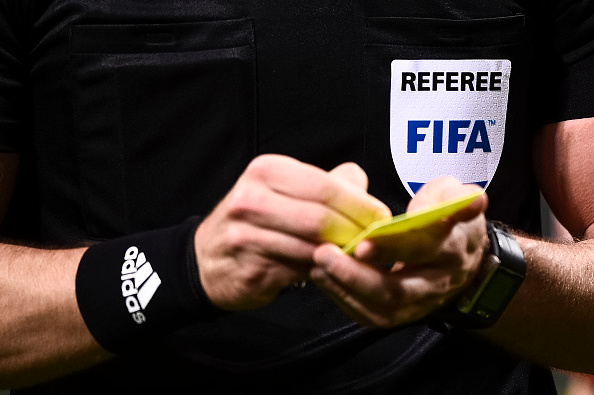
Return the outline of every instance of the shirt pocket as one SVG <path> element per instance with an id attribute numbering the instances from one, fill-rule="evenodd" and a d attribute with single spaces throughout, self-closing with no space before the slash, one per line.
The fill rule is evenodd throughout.
<path id="1" fill-rule="evenodd" d="M 255 153 L 256 104 L 254 31 L 252 21 L 243 19 L 169 24 L 100 25 L 80 25 L 71 27 L 70 42 L 70 71 L 73 95 L 76 141 L 85 219 L 90 237 L 102 239 L 174 223 L 190 215 L 205 215 L 231 187 Z"/>
<path id="2" fill-rule="evenodd" d="M 531 57 L 527 20 L 523 15 L 506 17 L 468 20 L 452 20 L 423 18 L 381 17 L 368 19 L 365 46 L 366 80 L 366 107 L 365 166 L 370 178 L 370 191 L 398 212 L 406 210 L 402 202 L 407 202 L 417 187 L 427 180 L 420 177 L 429 167 L 448 175 L 448 168 L 459 167 L 466 173 L 480 173 L 489 166 L 491 178 L 487 180 L 484 174 L 478 175 L 476 181 L 483 185 L 488 180 L 488 192 L 508 190 L 511 181 L 497 178 L 492 174 L 513 165 L 517 169 L 512 183 L 522 192 L 532 177 L 529 152 L 531 139 L 528 95 Z M 408 77 L 415 79 L 415 85 L 395 85 L 398 77 L 394 70 L 408 62 Z M 501 140 L 501 152 L 497 153 L 484 139 Z M 502 85 L 507 90 L 505 100 L 493 102 L 489 95 L 501 94 Z M 393 93 L 400 90 L 416 90 L 408 96 Z M 498 67 L 509 67 L 511 72 L 492 71 Z M 487 155 L 480 156 L 481 151 L 493 150 Z M 518 202 L 512 204 L 519 210 Z"/>

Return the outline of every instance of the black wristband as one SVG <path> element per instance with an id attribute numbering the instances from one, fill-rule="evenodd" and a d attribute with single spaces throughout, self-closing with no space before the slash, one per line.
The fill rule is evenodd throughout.
<path id="1" fill-rule="evenodd" d="M 139 347 L 148 340 L 163 336 L 197 320 L 212 319 L 223 312 L 211 303 L 201 286 L 194 249 L 194 232 L 200 222 L 199 218 L 193 217 L 177 226 L 123 237 L 92 246 L 85 253 L 79 265 L 76 280 L 76 291 L 79 308 L 87 327 L 99 344 L 112 353 L 121 354 Z"/>

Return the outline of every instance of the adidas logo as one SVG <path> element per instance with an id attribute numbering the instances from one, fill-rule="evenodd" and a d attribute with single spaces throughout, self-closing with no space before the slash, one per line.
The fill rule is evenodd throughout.
<path id="1" fill-rule="evenodd" d="M 161 279 L 147 260 L 144 253 L 139 251 L 137 247 L 132 246 L 125 252 L 121 274 L 122 286 L 121 284 L 122 295 L 125 299 L 125 304 L 134 321 L 138 324 L 146 323 L 146 317 L 142 311 L 146 308 L 161 283 Z"/>

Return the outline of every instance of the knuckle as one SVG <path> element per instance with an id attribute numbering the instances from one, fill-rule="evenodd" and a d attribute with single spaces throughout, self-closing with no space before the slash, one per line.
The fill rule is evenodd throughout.
<path id="1" fill-rule="evenodd" d="M 251 177 L 262 180 L 267 178 L 271 171 L 274 171 L 278 166 L 281 159 L 278 155 L 269 154 L 265 154 L 257 157 L 252 160 L 248 165 L 245 170 L 244 174 Z"/>
<path id="2" fill-rule="evenodd" d="M 225 237 L 226 243 L 230 251 L 236 252 L 245 250 L 252 242 L 251 237 L 251 233 L 245 230 L 240 226 L 229 226 L 225 231 Z"/>
<path id="3" fill-rule="evenodd" d="M 351 172 L 352 177 L 363 184 L 367 185 L 368 181 L 368 177 L 365 171 L 357 164 L 353 162 L 349 162 L 345 164 L 345 165 L 350 173 Z"/>
<path id="4" fill-rule="evenodd" d="M 257 265 L 252 265 L 244 271 L 243 278 L 243 282 L 249 290 L 250 289 L 255 290 L 263 288 L 267 288 L 265 285 L 267 274 L 266 269 L 261 266 L 262 265 Z"/>
<path id="5" fill-rule="evenodd" d="M 228 197 L 228 210 L 230 218 L 236 218 L 240 219 L 244 218 L 248 215 L 258 211 L 258 207 L 262 207 L 263 202 L 265 201 L 265 197 L 263 191 L 255 186 L 248 183 L 243 183 L 232 190 Z"/>

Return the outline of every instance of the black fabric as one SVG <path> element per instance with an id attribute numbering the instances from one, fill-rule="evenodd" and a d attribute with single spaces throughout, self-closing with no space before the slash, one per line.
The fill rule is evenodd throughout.
<path id="1" fill-rule="evenodd" d="M 536 127 L 546 122 L 594 115 L 593 103 L 588 96 L 594 77 L 588 65 L 592 52 L 591 1 L 481 0 L 281 0 L 104 0 L 0 0 L 0 143 L 20 148 L 22 161 L 17 190 L 1 235 L 54 246 L 106 240 L 176 224 L 191 215 L 205 216 L 233 184 L 249 160 L 260 153 L 283 153 L 328 169 L 348 160 L 362 165 L 370 177 L 370 191 L 386 202 L 396 214 L 403 211 L 410 197 L 394 179 L 394 167 L 386 147 L 389 104 L 389 60 L 408 58 L 503 58 L 512 60 L 512 76 L 503 154 L 488 191 L 490 200 L 488 216 L 529 232 L 539 232 L 539 195 L 530 164 L 531 140 Z M 226 315 L 215 322 L 197 322 L 149 344 L 143 349 L 87 371 L 22 393 L 44 394 L 194 392 L 230 393 L 254 389 L 266 393 L 402 393 L 536 394 L 555 393 L 549 372 L 462 333 L 438 332 L 420 323 L 390 331 L 357 327 L 315 288 L 311 284 L 302 289 L 289 289 L 264 309 Z"/>
<path id="2" fill-rule="evenodd" d="M 79 308 L 87 326 L 97 341 L 105 348 L 115 354 L 132 353 L 158 339 L 194 321 L 213 319 L 224 313 L 210 302 L 201 285 L 194 250 L 194 232 L 200 222 L 199 218 L 191 218 L 177 226 L 133 235 L 94 245 L 87 250 L 81 260 L 76 277 L 76 291 Z"/>

